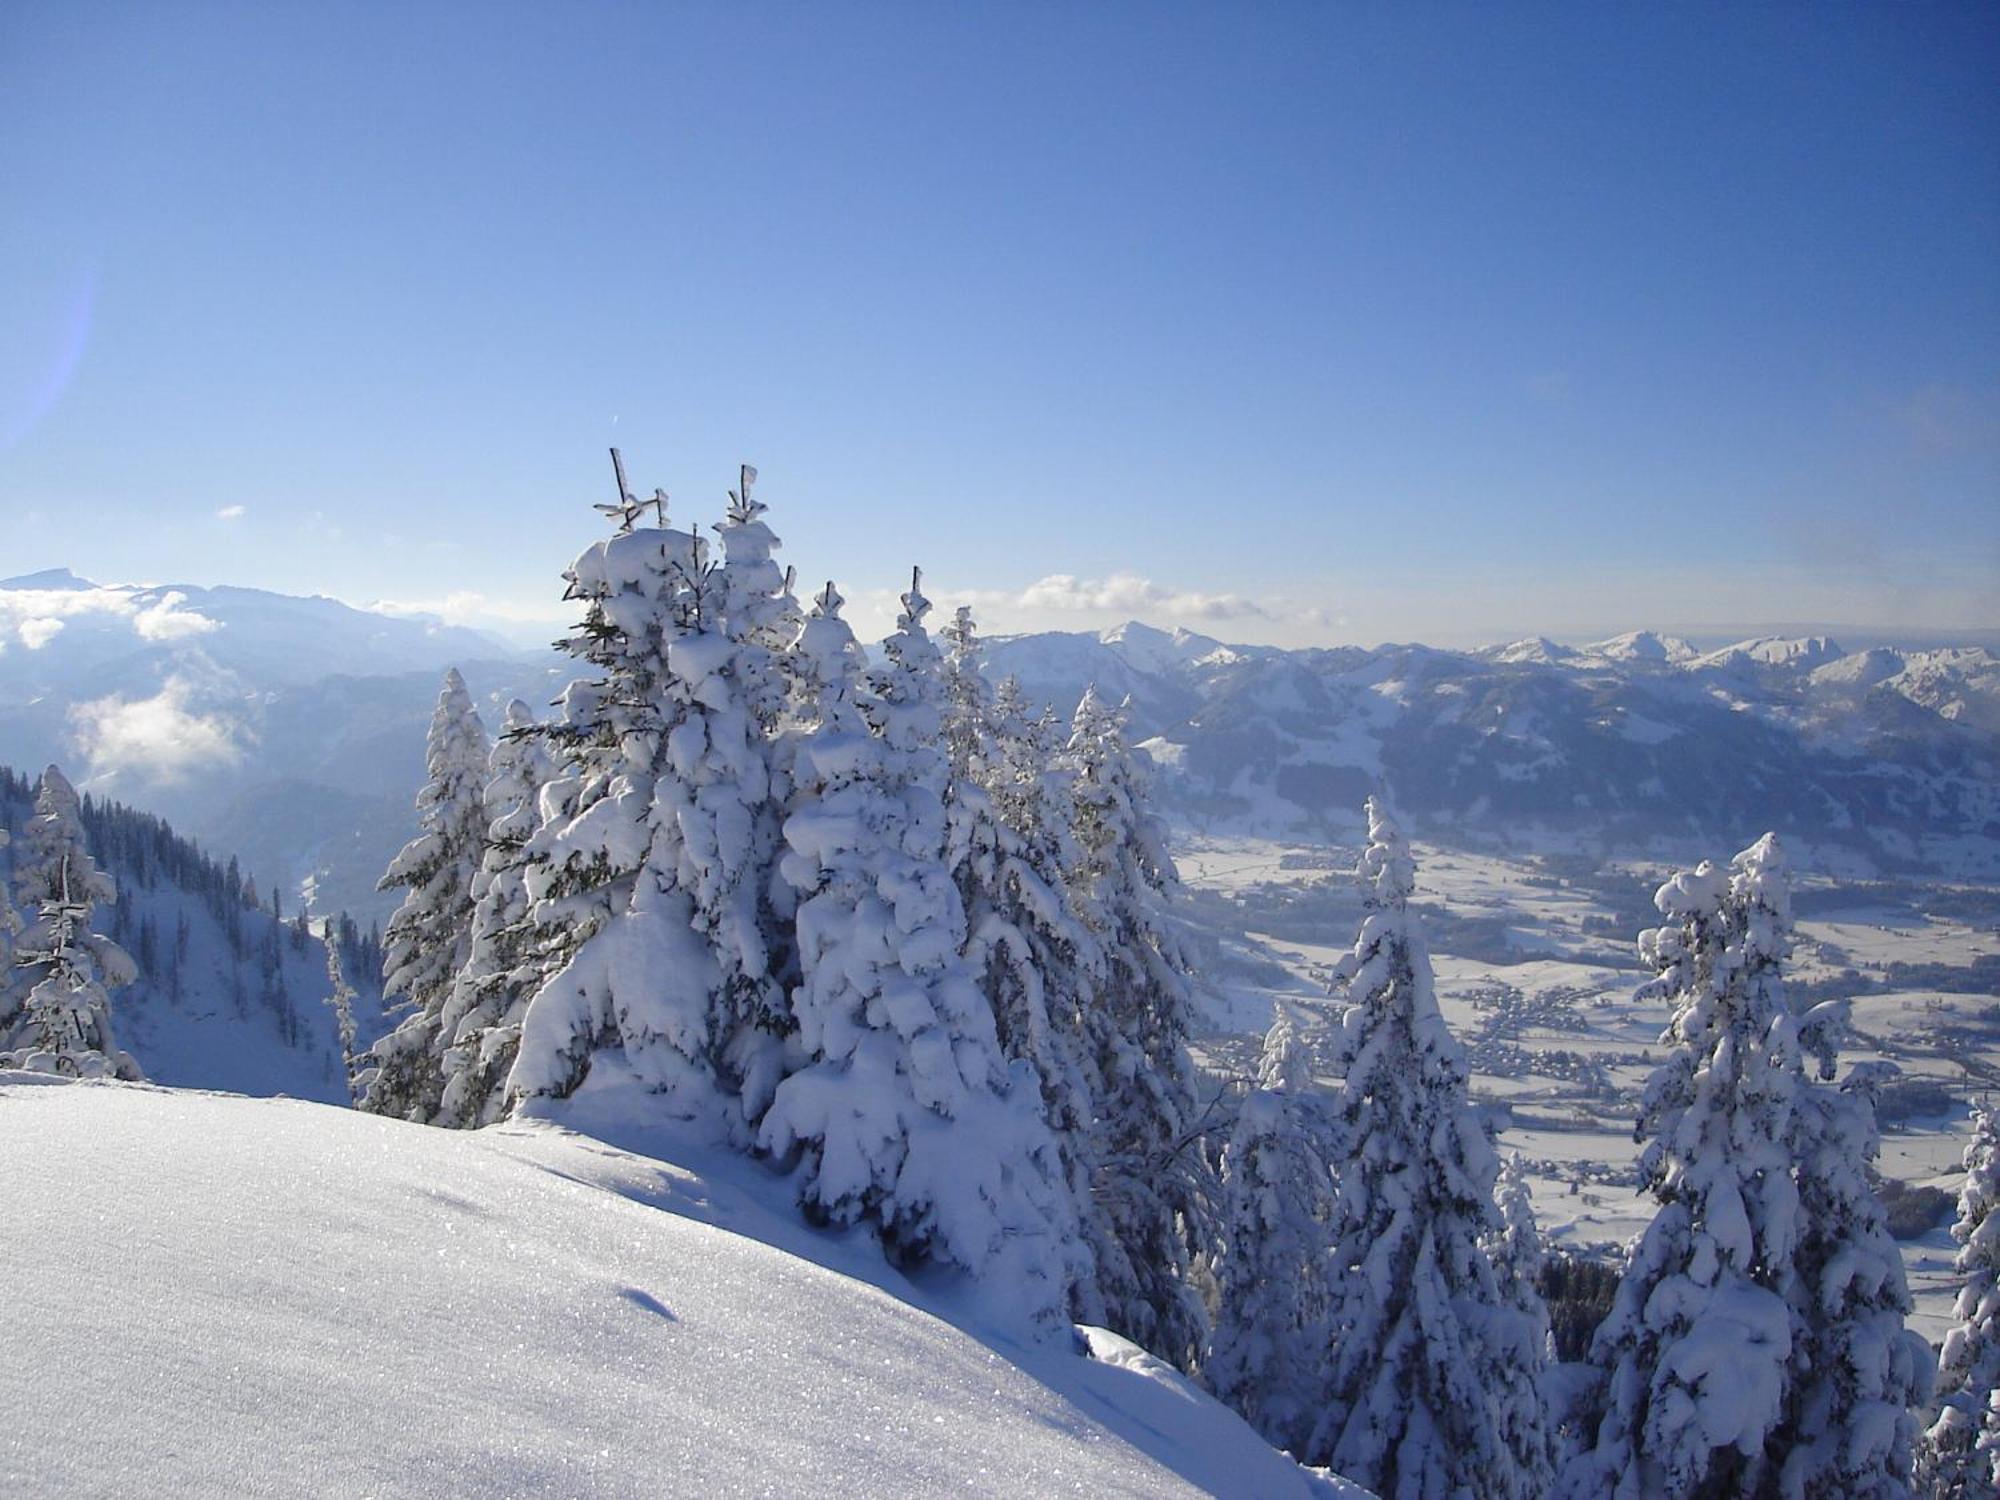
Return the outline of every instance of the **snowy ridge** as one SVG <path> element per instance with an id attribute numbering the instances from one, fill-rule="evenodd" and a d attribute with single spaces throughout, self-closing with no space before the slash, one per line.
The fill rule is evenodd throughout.
<path id="1" fill-rule="evenodd" d="M 1091 1359 L 1063 1340 L 1042 1348 L 1014 1346 L 893 1273 L 862 1237 L 817 1234 L 797 1223 L 785 1184 L 740 1158 L 654 1140 L 650 1159 L 532 1121 L 476 1132 L 441 1131 L 319 1106 L 4 1074 L 0 1098 L 10 1149 L 0 1155 L 0 1195 L 11 1207 L 0 1272 L 46 1289 L 16 1309 L 0 1364 L 11 1442 L 0 1446 L 0 1492 L 80 1495 L 247 1496 L 1000 1495 L 1362 1497 L 1360 1489 L 1297 1467 L 1189 1383 L 1111 1335 L 1090 1332 Z M 103 1235 L 107 1207 L 146 1233 Z"/>

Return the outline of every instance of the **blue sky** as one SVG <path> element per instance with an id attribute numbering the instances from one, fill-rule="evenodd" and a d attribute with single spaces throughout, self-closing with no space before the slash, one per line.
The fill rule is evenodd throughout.
<path id="1" fill-rule="evenodd" d="M 228 582 L 449 607 L 469 619 L 561 620 L 559 569 L 596 531 L 614 442 L 641 488 L 665 485 L 681 519 L 713 517 L 739 460 L 757 463 L 787 555 L 810 580 L 834 576 L 872 625 L 911 561 L 999 628 L 1099 626 L 1131 614 L 1243 639 L 1476 641 L 1529 633 L 1797 620 L 1956 627 L 2000 624 L 2000 10 L 1992 6 L 732 5 L 102 5 L 15 0 L 0 13 L 0 574 L 62 564 L 105 580 Z"/>

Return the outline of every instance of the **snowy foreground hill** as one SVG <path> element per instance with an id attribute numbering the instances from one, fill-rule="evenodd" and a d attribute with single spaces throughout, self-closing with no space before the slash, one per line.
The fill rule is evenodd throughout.
<path id="1" fill-rule="evenodd" d="M 914 1285 L 884 1266 L 874 1242 L 801 1227 L 784 1181 L 743 1160 L 657 1137 L 638 1155 L 539 1120 L 472 1132 L 433 1130 L 319 1105 L 0 1073 L 0 1203 L 7 1204 L 0 1273 L 16 1289 L 0 1356 L 0 1494 L 116 1496 L 1109 1495 L 1362 1496 L 1360 1489 L 1297 1467 L 1166 1366 L 1106 1333 L 1040 1346 L 1013 1341 L 1004 1314 L 968 1303 L 964 1283 Z"/>

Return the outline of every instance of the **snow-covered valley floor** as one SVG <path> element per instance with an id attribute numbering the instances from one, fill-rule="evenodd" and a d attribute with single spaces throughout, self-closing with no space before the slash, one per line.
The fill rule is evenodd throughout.
<path id="1" fill-rule="evenodd" d="M 0 1494 L 136 1496 L 1269 1496 L 1360 1495 L 1354 1488 L 1298 1468 L 1179 1376 L 1110 1335 L 1020 1342 L 968 1300 L 962 1282 L 916 1286 L 886 1266 L 865 1236 L 814 1232 L 790 1208 L 785 1182 L 746 1160 L 662 1141 L 658 1160 L 540 1121 L 452 1133 L 314 1104 L 0 1073 L 0 1275 L 13 1290 L 0 1358 Z"/>

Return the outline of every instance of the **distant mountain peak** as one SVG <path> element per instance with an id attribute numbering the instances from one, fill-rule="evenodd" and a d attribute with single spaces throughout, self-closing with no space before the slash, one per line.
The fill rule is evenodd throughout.
<path id="1" fill-rule="evenodd" d="M 1751 661 L 1767 665 L 1803 667 L 1809 669 L 1840 658 L 1846 654 L 1838 644 L 1824 634 L 1796 637 L 1768 636 L 1743 640 L 1703 656 L 1698 663 L 1705 666 L 1723 666 L 1745 661 Z"/>
<path id="2" fill-rule="evenodd" d="M 1096 638 L 1101 645 L 1112 648 L 1127 661 L 1141 670 L 1151 672 L 1169 672 L 1220 653 L 1230 653 L 1231 649 L 1218 640 L 1182 627 L 1169 631 L 1134 620 L 1103 631 Z"/>
<path id="3" fill-rule="evenodd" d="M 1099 639 L 1106 644 L 1167 644 L 1173 640 L 1174 634 L 1160 628 L 1135 620 L 1130 620 L 1100 632 Z"/>
<path id="4" fill-rule="evenodd" d="M 1552 663 L 1569 660 L 1577 654 L 1574 650 L 1545 637 L 1538 636 L 1516 641 L 1491 649 L 1487 654 L 1495 661 L 1511 664 L 1528 663 Z"/>
<path id="5" fill-rule="evenodd" d="M 1694 659 L 1699 653 L 1692 644 L 1677 636 L 1663 636 L 1649 630 L 1636 630 L 1585 646 L 1582 654 L 1611 660 L 1675 663 Z"/>
<path id="6" fill-rule="evenodd" d="M 79 576 L 66 568 L 58 567 L 0 580 L 0 589 L 46 591 L 64 590 L 93 591 L 101 587 L 97 583 Z"/>

